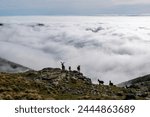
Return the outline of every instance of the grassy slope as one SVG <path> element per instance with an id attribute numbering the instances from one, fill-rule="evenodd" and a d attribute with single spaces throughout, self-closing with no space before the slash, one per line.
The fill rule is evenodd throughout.
<path id="1" fill-rule="evenodd" d="M 83 75 L 76 72 L 63 71 L 59 69 L 55 69 L 51 68 L 52 69 L 47 69 L 39 71 L 33 71 L 22 73 L 0 73 L 0 99 L 29 99 L 79 99 L 125 99 L 127 94 L 135 94 L 135 89 L 129 89 L 121 88 L 114 86 L 102 85 L 98 85 L 90 83 L 90 79 L 89 82 L 86 77 L 83 76 Z M 137 97 L 136 95 L 136 99 L 143 99 L 145 98 Z"/>

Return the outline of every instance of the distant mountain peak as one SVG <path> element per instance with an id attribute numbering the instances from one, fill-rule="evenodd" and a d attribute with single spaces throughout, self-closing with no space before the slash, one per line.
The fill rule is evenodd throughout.
<path id="1" fill-rule="evenodd" d="M 19 64 L 15 63 L 5 59 L 1 58 L 0 59 L 0 72 L 8 72 L 13 73 L 20 72 L 24 72 L 30 70 L 30 68 L 28 68 Z"/>

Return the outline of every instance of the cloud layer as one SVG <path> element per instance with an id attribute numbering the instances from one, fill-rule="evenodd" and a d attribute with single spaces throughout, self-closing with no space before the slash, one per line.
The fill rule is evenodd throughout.
<path id="1" fill-rule="evenodd" d="M 113 82 L 118 83 L 149 73 L 150 59 L 150 46 L 149 48 L 150 40 L 150 17 L 16 17 L 12 18 L 6 17 L 0 18 L 0 20 L 4 25 L 0 27 L 0 56 L 28 67 L 36 69 L 40 69 L 44 67 L 60 67 L 60 61 L 64 61 L 67 68 L 71 65 L 72 69 L 76 69 L 77 65 L 81 65 L 81 71 L 87 76 L 92 78 L 93 82 L 96 82 L 98 78 L 105 81 L 107 83 L 110 79 Z"/>

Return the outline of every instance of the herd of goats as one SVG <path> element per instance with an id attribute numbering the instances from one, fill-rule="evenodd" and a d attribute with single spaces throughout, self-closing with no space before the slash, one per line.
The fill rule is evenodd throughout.
<path id="1" fill-rule="evenodd" d="M 65 66 L 64 63 L 66 62 L 61 62 L 61 66 L 62 70 L 65 70 Z M 98 79 L 97 82 L 98 80 L 99 85 L 103 85 L 104 83 L 104 81 Z M 80 72 L 80 65 L 77 66 L 77 71 Z M 109 85 L 111 86 L 115 85 L 110 81 L 109 80 Z M 69 71 L 71 71 L 71 66 L 69 66 Z"/>

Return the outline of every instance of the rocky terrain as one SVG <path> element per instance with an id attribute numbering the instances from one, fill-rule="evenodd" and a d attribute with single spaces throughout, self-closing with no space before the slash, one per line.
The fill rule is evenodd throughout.
<path id="1" fill-rule="evenodd" d="M 150 95 L 150 75 L 146 75 L 144 76 L 130 80 L 119 84 L 118 86 L 123 87 L 130 88 L 134 88 L 132 89 L 136 90 L 136 94 L 139 96 L 144 97 L 148 97 L 146 96 Z"/>
<path id="2" fill-rule="evenodd" d="M 44 99 L 48 100 L 49 99 L 53 99 L 58 100 L 63 99 L 85 99 L 104 100 L 108 100 L 112 99 L 116 100 L 131 99 L 150 99 L 150 91 L 145 85 L 145 84 L 150 82 L 146 81 L 144 85 L 145 87 L 141 88 L 135 87 L 118 87 L 114 85 L 110 86 L 109 85 L 95 84 L 92 83 L 90 78 L 85 77 L 83 74 L 77 71 L 72 71 L 62 70 L 59 68 L 45 68 L 39 71 L 30 70 L 26 72 L 18 73 L 9 73 L 1 72 L 0 75 L 0 99 L 13 99 L 17 100 L 17 99 L 21 100 L 25 99 L 26 100 L 34 99 L 39 100 Z M 140 87 L 143 86 L 141 83 Z"/>
<path id="3" fill-rule="evenodd" d="M 121 99 L 150 99 L 150 75 L 148 75 L 131 80 L 120 84 L 116 86 L 114 85 L 93 84 L 90 78 L 88 78 L 78 71 L 64 70 L 63 70 L 59 68 L 45 68 L 41 70 L 38 71 L 32 70 L 28 68 L 23 66 L 9 61 L 4 59 L 0 58 L 0 99 L 13 99 L 17 100 L 17 99 L 21 100 L 25 99 L 29 100 L 30 99 L 40 99 L 38 100 L 45 99 L 93 99 L 98 100 L 109 99 L 107 100 L 114 99 L 116 100 Z"/>
<path id="4" fill-rule="evenodd" d="M 125 86 L 129 87 L 132 86 L 133 88 L 133 85 L 139 85 L 146 86 L 150 86 L 150 85 L 148 85 L 150 81 L 150 74 L 148 75 L 147 75 L 137 78 L 131 80 L 118 84 L 118 86 L 125 87 Z"/>

